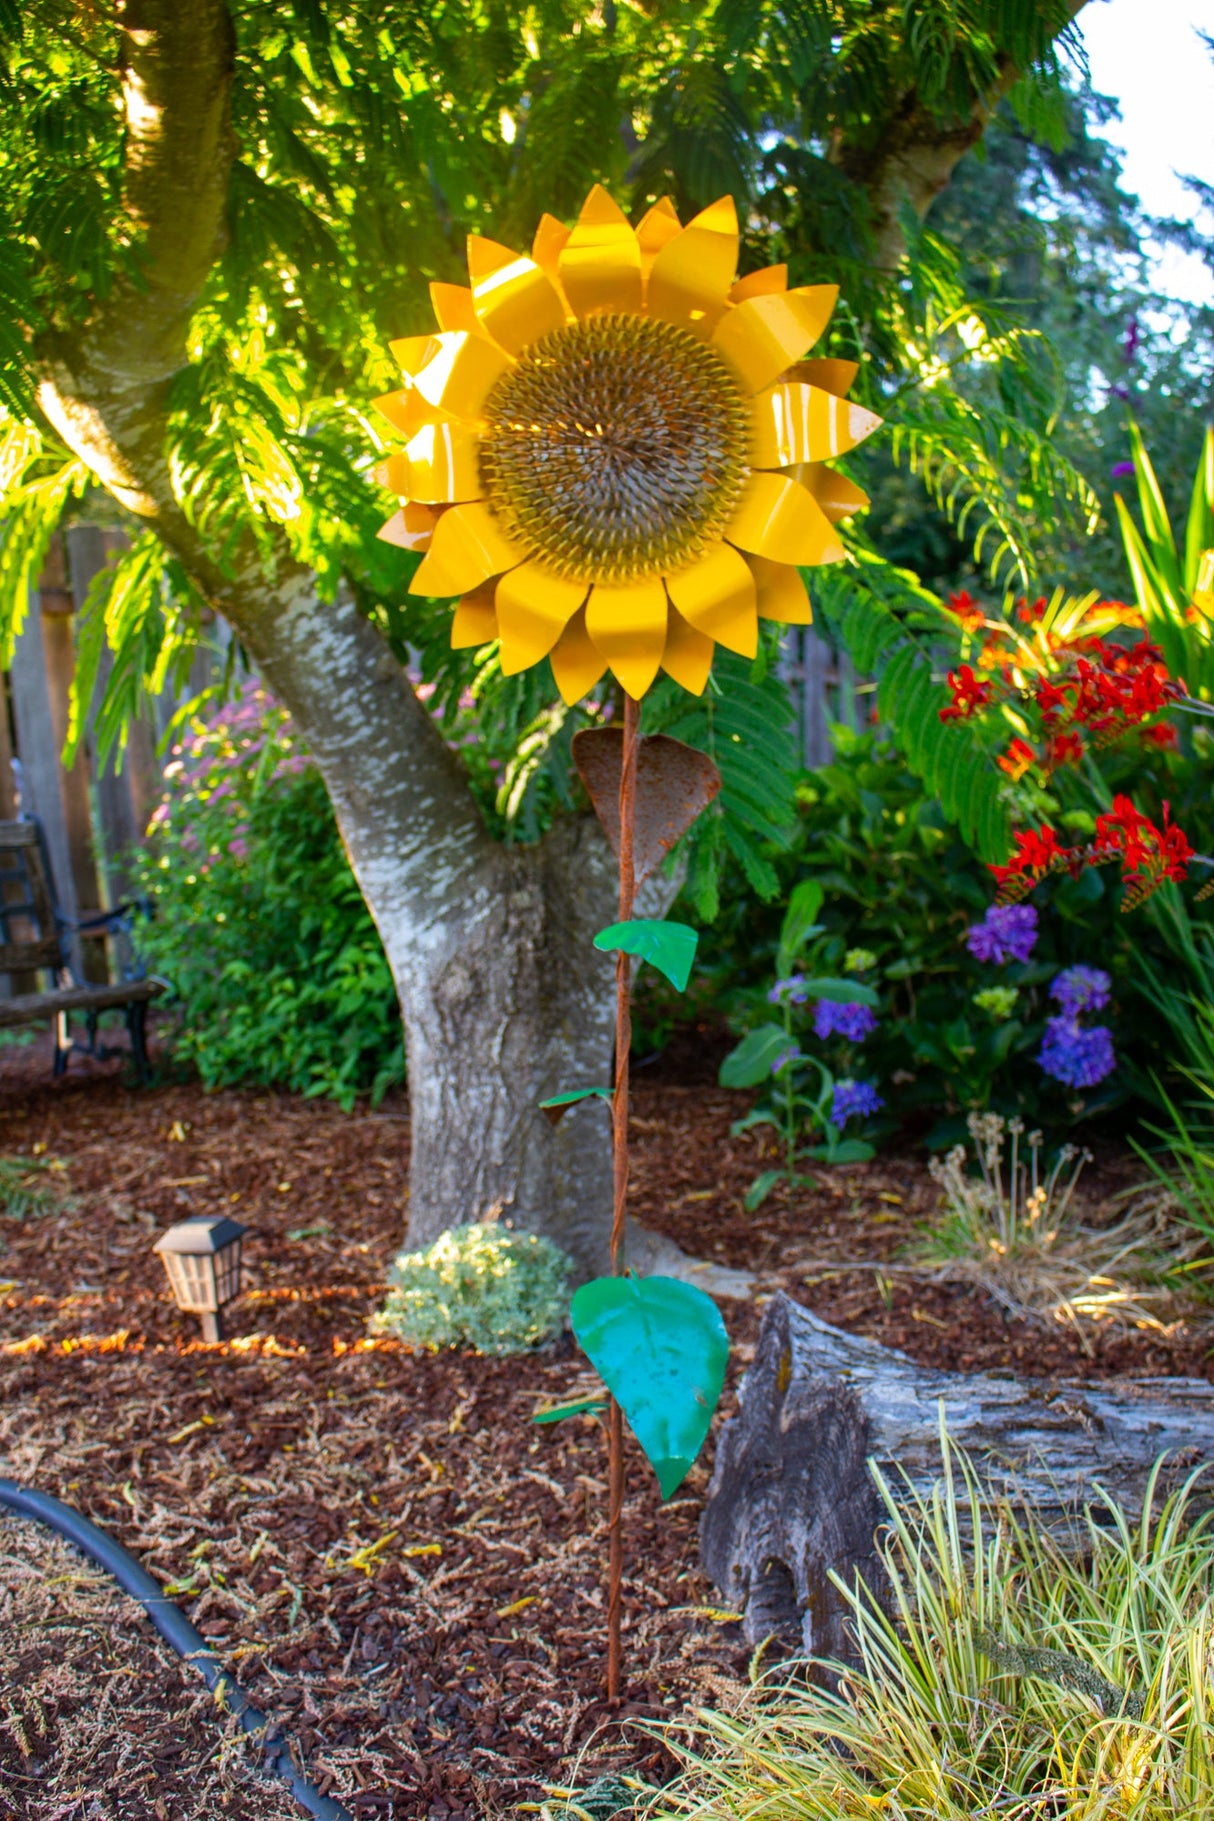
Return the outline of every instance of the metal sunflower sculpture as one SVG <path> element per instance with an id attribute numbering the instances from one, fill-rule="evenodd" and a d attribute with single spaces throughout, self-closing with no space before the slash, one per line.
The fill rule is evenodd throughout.
<path id="1" fill-rule="evenodd" d="M 804 625 L 812 616 L 799 568 L 841 559 L 836 523 L 868 502 L 859 488 L 825 464 L 871 434 L 881 420 L 845 397 L 857 370 L 848 360 L 803 358 L 825 330 L 838 293 L 832 285 L 788 289 L 784 265 L 735 279 L 739 234 L 733 202 L 724 197 L 683 226 L 668 199 L 652 207 L 635 230 L 605 190 L 593 189 L 572 229 L 544 215 L 529 257 L 476 235 L 469 238 L 469 287 L 431 285 L 439 331 L 391 344 L 405 376 L 405 389 L 375 402 L 408 442 L 379 472 L 402 505 L 380 536 L 426 554 L 411 586 L 414 594 L 459 598 L 451 632 L 455 649 L 499 640 L 502 672 L 517 673 L 549 657 L 561 696 L 573 704 L 611 671 L 629 697 L 640 699 L 662 669 L 691 692 L 704 690 L 716 643 L 747 657 L 756 654 L 759 618 Z"/>
<path id="2" fill-rule="evenodd" d="M 807 624 L 812 616 L 800 568 L 841 559 L 836 522 L 868 502 L 860 490 L 826 464 L 870 434 L 881 420 L 845 398 L 857 370 L 851 361 L 803 358 L 825 329 L 838 295 L 833 285 L 789 289 L 783 265 L 735 281 L 739 237 L 733 202 L 723 198 L 683 227 L 668 200 L 650 209 L 635 231 L 604 189 L 594 188 L 572 230 L 545 215 L 528 257 L 477 236 L 469 239 L 470 286 L 432 285 L 439 332 L 393 343 L 407 383 L 376 404 L 407 441 L 380 473 L 403 504 L 380 536 L 425 553 L 412 592 L 457 600 L 451 638 L 456 649 L 499 640 L 501 670 L 509 676 L 549 658 L 560 694 L 572 705 L 611 671 L 624 691 L 622 724 L 581 729 L 572 757 L 619 859 L 619 920 L 593 939 L 617 957 L 614 1085 L 567 1088 L 540 1103 L 554 1119 L 587 1097 L 609 1102 L 613 1126 L 614 1186 L 610 1275 L 582 1284 L 571 1301 L 573 1331 L 608 1388 L 608 1695 L 621 1690 L 625 1414 L 668 1497 L 695 1461 L 724 1382 L 729 1340 L 711 1297 L 684 1282 L 623 1276 L 629 1165 L 630 956 L 648 959 L 681 990 L 687 983 L 698 937 L 688 926 L 634 917 L 635 888 L 717 791 L 721 780 L 709 757 L 663 735 L 640 738 L 640 701 L 661 669 L 694 694 L 705 689 L 716 643 L 747 657 L 757 653 L 758 619 Z"/>

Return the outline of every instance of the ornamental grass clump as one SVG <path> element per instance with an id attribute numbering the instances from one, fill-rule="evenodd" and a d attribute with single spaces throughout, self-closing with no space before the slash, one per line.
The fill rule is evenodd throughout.
<path id="1" fill-rule="evenodd" d="M 1021 1523 L 1009 1509 L 986 1501 L 963 1454 L 945 1439 L 945 1474 L 929 1496 L 894 1491 L 877 1476 L 890 1521 L 880 1550 L 891 1593 L 887 1612 L 864 1585 L 845 1587 L 858 1663 L 824 1687 L 786 1666 L 758 1680 L 733 1713 L 704 1713 L 662 1731 L 684 1767 L 680 1778 L 637 1812 L 651 1821 L 839 1821 L 880 1816 L 882 1821 L 1098 1821 L 1202 1821 L 1214 1811 L 1214 1536 L 1194 1478 L 1165 1500 L 1153 1475 L 1140 1520 L 1104 1499 L 1077 1524 L 1072 1548 Z"/>
<path id="2" fill-rule="evenodd" d="M 423 1348 L 465 1347 L 485 1355 L 504 1355 L 524 1351 L 556 1336 L 563 1327 L 569 1308 L 571 1260 L 544 1236 L 515 1232 L 488 1221 L 451 1229 L 423 1251 L 400 1254 L 392 1268 L 387 1302 L 371 1322 L 372 1330 Z"/>
<path id="3" fill-rule="evenodd" d="M 928 1165 L 942 1192 L 939 1213 L 914 1250 L 916 1263 L 932 1266 L 940 1279 L 976 1284 L 1012 1316 L 1055 1320 L 1073 1325 L 1086 1349 L 1090 1345 L 1086 1328 L 1095 1321 L 1156 1330 L 1195 1312 L 1194 1294 L 1207 1264 L 1204 1241 L 1182 1222 L 1180 1207 L 1169 1194 L 1143 1187 L 1115 1199 L 1112 1219 L 1101 1224 L 1102 1208 L 1084 1208 L 1077 1195 L 1080 1176 L 1092 1153 L 1065 1144 L 1046 1167 L 1041 1132 L 1025 1133 L 1023 1121 L 976 1113 L 967 1119 L 978 1170 L 972 1171 L 964 1145 Z"/>

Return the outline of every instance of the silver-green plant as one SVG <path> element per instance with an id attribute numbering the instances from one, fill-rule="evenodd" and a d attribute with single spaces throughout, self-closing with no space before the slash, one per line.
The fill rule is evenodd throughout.
<path id="1" fill-rule="evenodd" d="M 845 1821 L 878 1815 L 882 1821 L 1047 1821 L 1203 1821 L 1214 1812 L 1214 1534 L 1195 1480 L 1162 1499 L 1156 1469 L 1140 1517 L 1102 1499 L 1077 1527 L 1072 1547 L 1024 1525 L 1008 1508 L 988 1503 L 965 1456 L 944 1437 L 944 1474 L 929 1496 L 880 1485 L 890 1524 L 880 1548 L 891 1595 L 886 1611 L 863 1585 L 837 1584 L 849 1607 L 859 1663 L 823 1685 L 785 1668 L 760 1678 L 733 1714 L 704 1712 L 662 1730 L 684 1767 L 680 1779 L 637 1812 L 650 1821 Z"/>
<path id="2" fill-rule="evenodd" d="M 372 1330 L 424 1348 L 466 1347 L 483 1354 L 502 1355 L 523 1351 L 559 1334 L 568 1315 L 572 1262 L 550 1239 L 487 1222 L 454 1227 L 422 1251 L 399 1254 L 390 1274 L 388 1294 L 383 1308 L 371 1319 Z"/>

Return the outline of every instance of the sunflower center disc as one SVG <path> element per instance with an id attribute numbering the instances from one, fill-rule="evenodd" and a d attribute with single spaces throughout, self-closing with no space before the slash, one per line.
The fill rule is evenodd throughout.
<path id="1" fill-rule="evenodd" d="M 559 574 L 618 584 L 681 567 L 717 539 L 730 519 L 746 475 L 748 417 L 745 398 L 718 353 L 688 331 L 652 318 L 610 313 L 558 329 L 532 345 L 494 388 L 487 402 L 480 471 L 487 496 L 507 534 L 528 545 Z"/>

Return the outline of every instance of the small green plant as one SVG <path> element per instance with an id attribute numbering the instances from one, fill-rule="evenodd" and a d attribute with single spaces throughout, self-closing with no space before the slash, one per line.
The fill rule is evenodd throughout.
<path id="1" fill-rule="evenodd" d="M 852 1077 L 855 1048 L 877 1029 L 877 993 L 858 977 L 876 964 L 871 950 L 851 948 L 842 962 L 850 978 L 812 977 L 793 971 L 803 950 L 825 932 L 818 918 L 825 897 L 820 882 L 809 878 L 794 889 L 783 920 L 776 956 L 778 978 L 767 994 L 768 1004 L 778 1008 L 780 1023 L 770 1018 L 749 1031 L 722 1064 L 719 1080 L 727 1088 L 764 1088 L 757 1105 L 732 1127 L 734 1134 L 765 1123 L 777 1128 L 784 1153 L 782 1167 L 761 1172 L 747 1191 L 744 1204 L 749 1212 L 758 1208 L 778 1183 L 813 1187 L 815 1178 L 800 1172 L 801 1157 L 830 1164 L 867 1161 L 875 1152 L 866 1139 L 843 1136 L 843 1128 L 853 1118 L 869 1119 L 885 1105 L 872 1084 Z M 817 1040 L 830 1044 L 839 1075 L 819 1056 L 801 1050 L 803 1007 L 813 1006 L 811 1032 Z"/>
<path id="2" fill-rule="evenodd" d="M 571 1262 L 547 1237 L 515 1232 L 489 1221 L 453 1228 L 423 1251 L 400 1254 L 392 1268 L 387 1302 L 371 1323 L 374 1330 L 424 1348 L 467 1347 L 486 1355 L 502 1355 L 525 1351 L 560 1333 L 568 1311 Z"/>
<path id="3" fill-rule="evenodd" d="M 1139 1519 L 1103 1498 L 1088 1514 L 1075 1553 L 984 1497 L 966 1457 L 944 1437 L 944 1475 L 928 1496 L 894 1490 L 878 1476 L 890 1523 L 880 1550 L 891 1593 L 887 1610 L 864 1585 L 837 1584 L 848 1604 L 858 1660 L 832 1687 L 776 1670 L 759 1681 L 738 1713 L 708 1714 L 662 1729 L 685 1773 L 641 1810 L 647 1821 L 852 1821 L 877 1815 L 899 1821 L 963 1821 L 985 1815 L 1011 1821 L 1203 1821 L 1214 1809 L 1214 1705 L 1208 1673 L 1214 1641 L 1214 1541 L 1211 1519 L 1193 1479 L 1164 1501 L 1153 1474 Z"/>
<path id="4" fill-rule="evenodd" d="M 17 1221 L 54 1212 L 62 1203 L 54 1189 L 54 1175 L 67 1169 L 61 1160 L 47 1156 L 0 1155 L 0 1215 Z"/>

